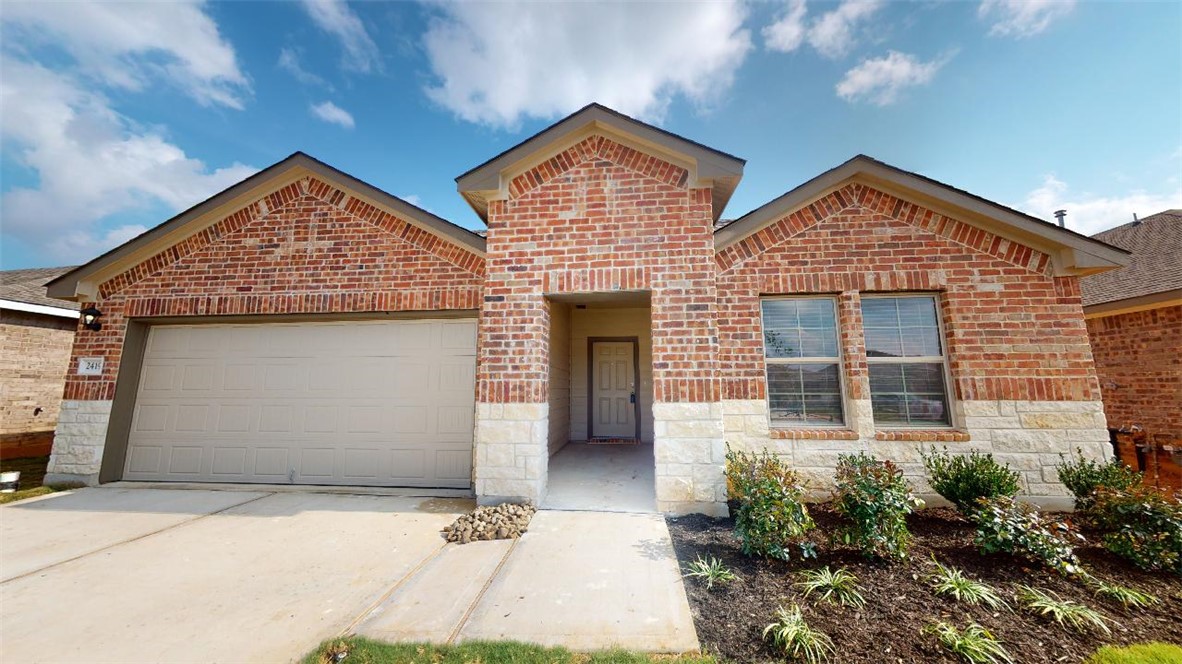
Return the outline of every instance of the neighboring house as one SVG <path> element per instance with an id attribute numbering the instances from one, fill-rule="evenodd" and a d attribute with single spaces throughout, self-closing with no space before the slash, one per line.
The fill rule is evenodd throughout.
<path id="1" fill-rule="evenodd" d="M 70 271 L 71 267 L 12 270 L 0 272 L 0 458 L 8 459 L 49 455 L 65 383 L 65 376 L 79 316 L 78 305 L 47 297 L 45 283 Z"/>
<path id="2" fill-rule="evenodd" d="M 1054 471 L 1060 453 L 1078 445 L 1097 458 L 1110 452 L 1080 300 L 1079 277 L 1128 264 L 1127 252 L 867 157 L 856 157 L 720 228 L 715 227 L 743 172 L 745 161 L 593 104 L 457 178 L 459 192 L 487 224 L 487 237 L 472 233 L 299 152 L 51 283 L 50 295 L 97 305 L 103 327 L 79 333 L 62 406 L 88 423 L 62 418 L 51 463 L 51 478 L 103 482 L 119 479 L 447 487 L 472 490 L 481 501 L 541 500 L 547 490 L 548 455 L 571 439 L 638 439 L 653 443 L 657 507 L 665 512 L 723 512 L 726 498 L 722 472 L 726 445 L 774 450 L 811 477 L 831 478 L 837 454 L 863 449 L 900 462 L 911 477 L 922 476 L 917 450 L 928 443 L 991 450 L 1020 471 L 1028 495 L 1062 496 Z"/>
<path id="3" fill-rule="evenodd" d="M 1125 268 L 1087 277 L 1081 281 L 1084 308 L 1109 428 L 1144 431 L 1146 441 L 1178 451 L 1159 455 L 1172 479 L 1166 483 L 1182 487 L 1177 461 L 1182 459 L 1182 210 L 1169 210 L 1098 233 L 1095 238 L 1132 252 L 1132 263 Z"/>

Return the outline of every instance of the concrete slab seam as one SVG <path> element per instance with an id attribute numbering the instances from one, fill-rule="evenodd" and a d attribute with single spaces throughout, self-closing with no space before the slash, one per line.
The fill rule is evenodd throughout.
<path id="1" fill-rule="evenodd" d="M 464 627 L 466 625 L 475 609 L 483 599 L 490 587 L 500 574 L 506 563 L 518 544 L 521 538 L 514 538 L 495 569 L 483 585 L 481 589 L 476 596 L 449 635 L 444 644 L 453 645 Z"/>
<path id="2" fill-rule="evenodd" d="M 146 533 L 118 542 L 63 560 L 45 566 L 1 581 L 0 585 L 6 584 L 55 567 L 81 559 L 85 557 L 138 541 L 200 520 L 274 495 L 272 492 L 252 499 L 237 503 L 215 511 L 200 515 L 190 519 L 175 523 L 160 529 Z"/>
<path id="3" fill-rule="evenodd" d="M 445 541 L 429 555 L 424 557 L 415 567 L 410 570 L 375 601 L 366 608 L 342 630 L 336 636 L 343 637 L 353 633 L 356 627 L 368 617 L 375 610 L 383 604 L 400 588 L 425 568 L 428 564 L 436 559 L 449 543 Z"/>

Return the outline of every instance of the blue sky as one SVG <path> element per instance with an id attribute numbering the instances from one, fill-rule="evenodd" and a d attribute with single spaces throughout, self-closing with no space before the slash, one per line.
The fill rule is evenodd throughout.
<path id="1" fill-rule="evenodd" d="M 0 262 L 4 269 L 83 262 L 299 149 L 464 226 L 479 228 L 479 220 L 456 193 L 452 178 L 593 100 L 748 160 L 746 174 L 724 216 L 736 217 L 861 152 L 1047 219 L 1060 207 L 1068 209 L 1068 225 L 1087 234 L 1182 203 L 1182 4 L 1003 0 L 977 2 L 577 3 L 393 3 L 311 0 L 299 2 L 111 4 L 5 2 L 0 8 Z"/>

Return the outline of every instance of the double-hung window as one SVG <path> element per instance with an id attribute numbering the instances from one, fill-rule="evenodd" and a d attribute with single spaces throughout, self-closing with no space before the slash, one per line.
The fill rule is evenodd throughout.
<path id="1" fill-rule="evenodd" d="M 951 426 L 951 419 L 946 381 L 946 357 L 937 309 L 937 298 L 932 295 L 911 295 L 890 297 L 862 295 L 862 312 L 873 414 L 876 427 L 894 427 L 917 428 Z"/>
<path id="2" fill-rule="evenodd" d="M 836 426 L 844 424 L 841 372 L 836 317 L 836 303 L 832 297 L 766 299 L 762 301 L 762 316 L 770 421 L 773 426 Z"/>

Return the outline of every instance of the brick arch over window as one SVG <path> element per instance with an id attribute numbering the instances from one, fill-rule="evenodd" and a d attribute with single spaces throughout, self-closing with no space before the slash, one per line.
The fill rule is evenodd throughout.
<path id="1" fill-rule="evenodd" d="M 865 397 L 866 368 L 857 305 L 861 292 L 925 291 L 939 293 L 955 397 L 962 400 L 1098 400 L 1076 277 L 1052 277 L 1048 255 L 861 184 L 853 183 L 786 216 L 717 254 L 718 282 L 719 363 L 725 399 L 763 399 L 767 396 L 759 306 L 761 295 L 815 293 L 839 295 L 845 368 L 853 398 Z"/>

